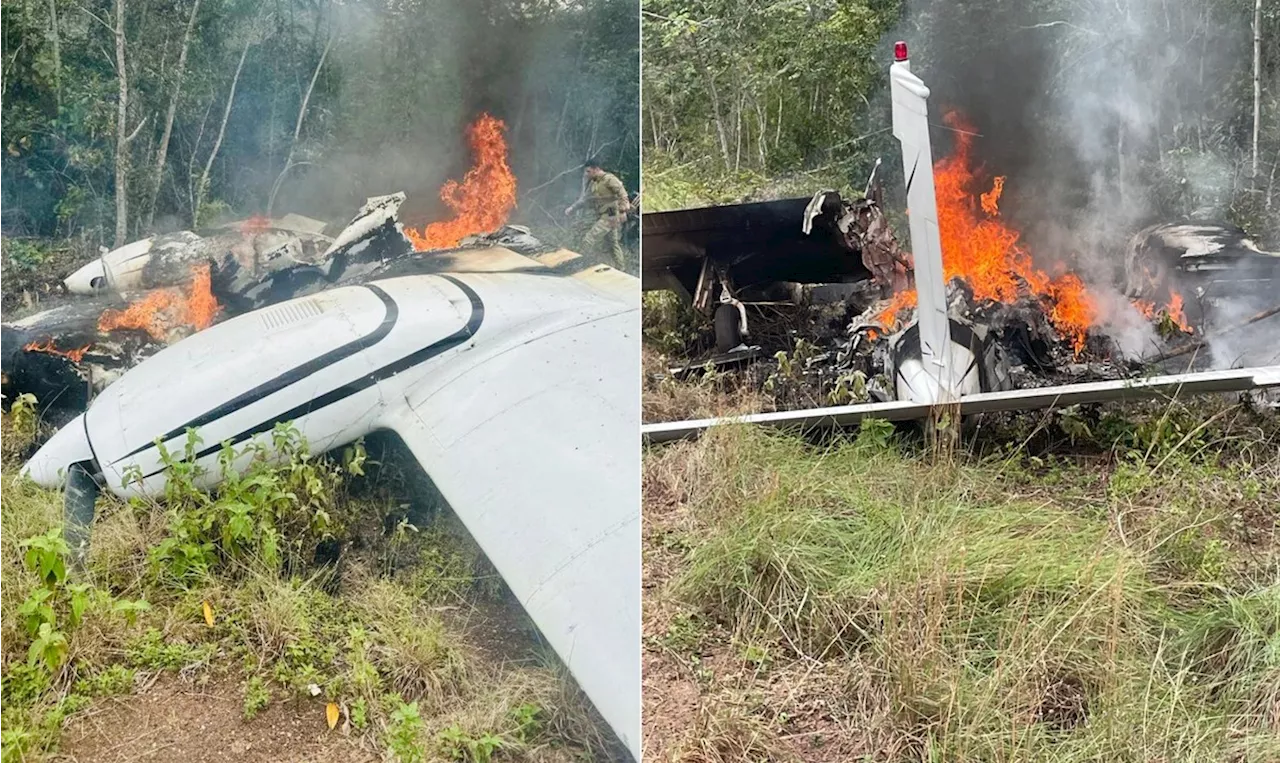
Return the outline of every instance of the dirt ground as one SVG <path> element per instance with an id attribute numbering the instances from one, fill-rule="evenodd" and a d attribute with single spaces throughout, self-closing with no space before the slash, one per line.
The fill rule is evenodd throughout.
<path id="1" fill-rule="evenodd" d="M 137 694 L 100 699 L 70 721 L 64 731 L 60 751 L 52 760 L 66 762 L 123 763 L 127 761 L 182 761 L 186 763 L 213 763 L 217 761 L 243 761 L 247 763 L 375 763 L 380 759 L 343 734 L 342 722 L 331 732 L 327 727 L 323 701 L 274 700 L 252 720 L 243 719 L 243 692 L 236 682 L 217 679 L 201 686 L 171 675 L 160 675 L 153 685 Z"/>
<path id="2" fill-rule="evenodd" d="M 690 649 L 673 648 L 668 642 L 675 619 L 687 615 L 664 589 L 680 569 L 682 553 L 672 542 L 683 522 L 684 497 L 672 495 L 658 478 L 644 485 L 643 648 L 643 742 L 646 762 L 755 760 L 841 763 L 871 752 L 860 744 L 864 737 L 844 728 L 845 676 L 821 663 L 805 662 L 779 666 L 765 674 L 743 664 L 731 645 L 730 635 L 705 622 L 706 640 Z M 782 734 L 762 735 L 757 712 L 763 706 L 776 715 Z"/>

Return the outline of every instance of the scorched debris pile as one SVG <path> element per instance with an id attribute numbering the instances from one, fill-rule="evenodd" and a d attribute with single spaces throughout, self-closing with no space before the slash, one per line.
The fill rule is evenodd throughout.
<path id="1" fill-rule="evenodd" d="M 370 198 L 349 223 L 340 227 L 296 215 L 275 219 L 257 216 L 201 234 L 188 231 L 158 235 L 109 252 L 67 277 L 65 287 L 72 295 L 55 306 L 3 326 L 4 387 L 7 398 L 30 391 L 47 407 L 82 410 L 92 394 L 159 349 L 227 318 L 324 289 L 364 282 L 373 278 L 448 269 L 451 248 L 500 245 L 526 255 L 548 251 L 527 229 L 505 225 L 516 203 L 516 182 L 508 164 L 503 122 L 486 114 L 473 123 L 467 133 L 475 164 L 460 182 L 449 181 L 440 193 L 452 216 L 416 230 L 402 226 L 398 216 L 405 193 Z"/>
<path id="2" fill-rule="evenodd" d="M 1142 372 L 1153 361 L 1184 355 L 1182 347 L 1215 349 L 1213 340 L 1230 333 L 1243 338 L 1232 350 L 1249 350 L 1229 359 L 1202 352 L 1196 364 L 1275 363 L 1276 357 L 1257 357 L 1260 337 L 1277 329 L 1274 309 L 1280 284 L 1280 254 L 1259 248 L 1238 229 L 1215 223 L 1153 225 L 1135 234 L 1124 249 L 1111 256 L 1121 288 L 1095 275 L 1090 284 L 1066 265 L 1078 252 L 1039 253 L 1001 216 L 1000 200 L 1011 180 L 1001 176 L 985 180 L 973 154 L 973 129 L 954 111 L 944 118 L 956 137 L 952 152 L 935 163 L 934 174 L 949 316 L 964 329 L 984 338 L 981 344 L 993 348 L 983 360 L 983 388 L 990 390 L 1126 378 Z M 884 215 L 872 183 L 870 197 L 849 203 L 830 190 L 817 193 L 802 220 L 806 238 L 824 235 L 832 241 L 831 262 L 859 254 L 864 268 L 850 272 L 836 302 L 820 299 L 815 288 L 803 309 L 787 314 L 771 306 L 746 313 L 751 329 L 738 351 L 710 357 L 711 364 L 727 369 L 747 365 L 738 377 L 771 396 L 779 407 L 810 407 L 895 397 L 888 375 L 906 327 L 915 320 L 916 295 L 909 269 L 904 278 L 895 272 L 911 255 L 891 256 L 899 244 L 891 228 L 870 224 Z M 730 284 L 736 264 L 723 253 L 708 258 Z M 705 356 L 675 371 L 682 376 L 705 366 Z M 785 262 L 787 251 L 767 255 Z"/>

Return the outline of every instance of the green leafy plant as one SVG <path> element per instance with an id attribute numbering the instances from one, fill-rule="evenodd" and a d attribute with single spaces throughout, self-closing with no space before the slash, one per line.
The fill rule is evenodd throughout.
<path id="1" fill-rule="evenodd" d="M 394 707 L 389 717 L 387 740 L 389 751 L 398 763 L 420 763 L 425 760 L 425 751 L 421 738 L 425 730 L 425 724 L 421 717 L 417 702 L 406 704 L 399 696 L 393 696 Z"/>
<path id="2" fill-rule="evenodd" d="M 888 449 L 892 443 L 895 430 L 893 423 L 884 419 L 870 418 L 863 418 L 860 423 L 855 445 L 860 449 L 883 450 Z"/>
<path id="3" fill-rule="evenodd" d="M 437 733 L 436 740 L 444 754 L 456 761 L 467 761 L 471 763 L 490 763 L 495 752 L 505 747 L 505 740 L 491 733 L 486 732 L 477 737 L 468 733 L 455 723 Z"/>
<path id="4" fill-rule="evenodd" d="M 33 666 L 42 665 L 51 673 L 61 667 L 66 658 L 69 646 L 65 634 L 53 628 L 52 624 L 46 622 L 41 624 L 34 640 L 29 648 L 28 657 L 28 664 Z"/>
<path id="5" fill-rule="evenodd" d="M 837 380 L 835 385 L 829 393 L 828 398 L 832 405 L 845 405 L 868 400 L 867 379 L 865 374 L 861 371 L 854 372 L 841 375 Z"/>
<path id="6" fill-rule="evenodd" d="M 260 712 L 267 707 L 271 699 L 271 693 L 269 688 L 260 676 L 252 676 L 246 684 L 244 694 L 243 715 L 246 720 L 251 720 Z"/>
<path id="7" fill-rule="evenodd" d="M 9 412 L 9 419 L 11 430 L 11 435 L 23 443 L 29 443 L 36 435 L 38 423 L 37 407 L 38 403 L 36 396 L 30 393 L 22 393 L 14 399 Z"/>
<path id="8" fill-rule="evenodd" d="M 36 243 L 23 240 L 11 239 L 6 242 L 10 265 L 16 269 L 29 271 L 34 270 L 42 264 L 48 256 L 46 251 Z"/>
<path id="9" fill-rule="evenodd" d="M 511 715 L 515 728 L 514 734 L 522 742 L 529 742 L 538 736 L 542 729 L 542 708 L 534 703 L 522 703 L 511 710 Z"/>

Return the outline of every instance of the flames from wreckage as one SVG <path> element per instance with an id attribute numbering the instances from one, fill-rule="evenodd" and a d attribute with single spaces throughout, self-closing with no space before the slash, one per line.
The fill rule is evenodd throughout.
<path id="1" fill-rule="evenodd" d="M 65 357 L 76 363 L 82 362 L 85 353 L 89 350 L 90 344 L 76 349 L 68 350 L 58 350 L 53 339 L 49 339 L 43 342 L 32 342 L 25 345 L 23 349 L 29 352 L 37 352 Z"/>
<path id="2" fill-rule="evenodd" d="M 272 220 L 264 215 L 253 215 L 239 225 L 240 232 L 247 235 L 251 235 L 265 232 L 271 229 L 272 225 Z"/>
<path id="3" fill-rule="evenodd" d="M 164 340 L 170 331 L 176 328 L 189 327 L 197 331 L 205 329 L 212 325 L 220 309 L 211 289 L 210 265 L 202 264 L 193 269 L 191 282 L 185 290 L 178 288 L 167 288 L 153 291 L 123 310 L 105 309 L 97 322 L 99 331 L 106 332 L 119 329 L 135 329 L 145 331 L 156 340 Z"/>
<path id="4" fill-rule="evenodd" d="M 1153 320 L 1158 320 L 1163 312 L 1180 330 L 1186 333 L 1192 333 L 1192 329 L 1185 315 L 1182 296 L 1177 292 L 1170 290 L 1169 303 L 1162 309 L 1157 307 L 1155 303 L 1147 300 L 1135 299 L 1132 304 L 1147 318 Z"/>
<path id="5" fill-rule="evenodd" d="M 943 255 L 944 280 L 961 279 L 971 290 L 976 301 L 1010 304 L 1022 298 L 1034 297 L 1056 330 L 1070 341 L 1077 355 L 1084 349 L 1087 331 L 1099 318 L 1098 304 L 1078 275 L 1064 271 L 1052 276 L 1035 264 L 1031 255 L 1020 242 L 1020 234 L 1000 219 L 999 202 L 1007 179 L 1003 176 L 995 177 L 989 190 L 981 192 L 971 153 L 975 130 L 954 110 L 943 119 L 957 133 L 953 154 L 937 161 L 934 169 L 939 229 Z M 876 319 L 883 326 L 894 326 L 902 317 L 902 312 L 917 305 L 916 292 L 912 290 L 897 293 Z M 1174 292 L 1165 311 L 1183 330 L 1190 330 L 1183 315 L 1181 298 Z M 1153 318 L 1159 311 L 1154 304 L 1137 306 Z"/>
<path id="6" fill-rule="evenodd" d="M 440 198 L 453 214 L 451 219 L 429 224 L 419 231 L 406 227 L 403 231 L 418 251 L 457 247 L 464 237 L 495 230 L 505 224 L 516 205 L 516 182 L 507 160 L 507 147 L 504 135 L 505 125 L 501 120 L 483 113 L 468 129 L 468 142 L 475 161 L 460 183 L 451 179 L 442 187 Z"/>

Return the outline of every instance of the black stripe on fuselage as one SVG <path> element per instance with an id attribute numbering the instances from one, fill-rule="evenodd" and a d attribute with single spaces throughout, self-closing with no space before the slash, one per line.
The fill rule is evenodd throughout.
<path id="1" fill-rule="evenodd" d="M 234 446 L 259 434 L 272 430 L 276 425 L 292 421 L 341 401 L 401 372 L 427 361 L 467 341 L 475 335 L 483 321 L 485 309 L 482 301 L 476 292 L 456 278 L 446 275 L 441 275 L 465 293 L 471 304 L 471 314 L 466 325 L 452 334 L 379 369 L 241 432 L 223 442 L 207 447 L 195 454 L 194 461 L 221 450 L 225 446 Z M 150 477 L 165 471 L 163 467 L 143 476 Z"/>
<path id="2" fill-rule="evenodd" d="M 372 332 L 287 371 L 190 420 L 160 436 L 160 442 L 166 442 L 182 434 L 189 429 L 200 427 L 234 412 L 285 388 L 335 363 L 374 345 L 388 335 L 398 319 L 398 306 L 384 291 L 375 285 L 364 285 L 381 300 L 385 307 L 384 319 Z M 155 440 L 139 446 L 111 463 L 116 463 L 155 446 Z"/>

